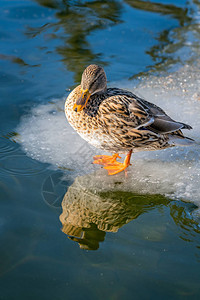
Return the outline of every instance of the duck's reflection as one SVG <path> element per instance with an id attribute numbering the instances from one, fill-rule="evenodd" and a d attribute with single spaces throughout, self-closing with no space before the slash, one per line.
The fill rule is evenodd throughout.
<path id="1" fill-rule="evenodd" d="M 79 178 L 77 178 L 72 186 L 68 190 L 63 200 L 62 205 L 63 211 L 60 217 L 60 219 L 63 225 L 62 231 L 67 234 L 71 240 L 78 242 L 81 248 L 95 250 L 99 248 L 99 242 L 104 241 L 106 231 L 107 232 L 117 232 L 120 227 L 132 220 L 136 218 L 147 209 L 148 203 L 149 205 L 152 200 L 142 199 L 147 201 L 138 203 L 138 196 L 133 195 L 132 193 L 118 192 L 100 192 L 88 190 L 79 184 Z"/>
<path id="2" fill-rule="evenodd" d="M 69 236 L 67 237 L 73 241 L 78 242 L 81 249 L 92 250 L 97 250 L 99 247 L 99 243 L 104 241 L 105 236 L 105 232 L 101 230 L 99 230 L 97 225 L 93 223 L 85 224 L 90 227 L 80 227 L 66 223 L 63 226 L 63 232 Z"/>
<path id="3" fill-rule="evenodd" d="M 168 199 L 160 195 L 139 195 L 135 193 L 116 190 L 112 189 L 112 191 L 106 192 L 102 189 L 97 189 L 97 183 L 93 185 L 87 181 L 87 176 L 77 177 L 73 184 L 69 188 L 62 202 L 62 207 L 63 211 L 60 216 L 60 220 L 63 226 L 62 230 L 72 240 L 79 243 L 80 248 L 91 250 L 97 250 L 99 247 L 99 243 L 104 241 L 106 232 L 117 232 L 119 228 L 136 218 L 142 214 L 148 212 L 153 209 L 161 207 L 167 207 L 170 211 L 171 216 L 178 227 L 184 228 L 193 226 L 195 222 L 192 219 L 187 213 L 191 209 L 195 209 L 194 205 Z"/>

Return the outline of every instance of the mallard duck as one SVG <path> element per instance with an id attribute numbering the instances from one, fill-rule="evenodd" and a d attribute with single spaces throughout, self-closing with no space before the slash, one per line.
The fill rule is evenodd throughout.
<path id="1" fill-rule="evenodd" d="M 183 135 L 181 129 L 193 129 L 190 125 L 175 121 L 168 116 L 161 108 L 137 96 L 131 92 L 117 88 L 107 88 L 107 79 L 103 68 L 97 65 L 92 64 L 85 69 L 82 75 L 81 84 L 76 87 L 68 96 L 65 104 L 65 114 L 70 124 L 81 137 L 94 146 L 114 154 L 110 156 L 106 155 L 95 155 L 93 163 L 103 165 L 109 175 L 113 175 L 125 170 L 130 164 L 132 152 L 163 149 L 174 146 L 178 144 L 190 144 L 193 140 Z M 116 160 L 120 158 L 119 153 L 127 154 L 123 163 Z"/>

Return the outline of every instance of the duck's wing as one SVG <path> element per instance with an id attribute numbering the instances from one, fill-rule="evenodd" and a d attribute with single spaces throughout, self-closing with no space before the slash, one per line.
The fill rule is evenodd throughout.
<path id="1" fill-rule="evenodd" d="M 145 108 L 133 98 L 127 97 L 127 95 L 120 95 L 115 95 L 108 98 L 103 101 L 102 102 L 99 107 L 99 115 L 101 116 L 101 120 L 103 120 L 105 125 L 118 128 L 137 129 L 142 128 L 140 127 L 148 126 L 155 121 Z"/>
<path id="2" fill-rule="evenodd" d="M 124 94 L 116 95 L 110 97 L 104 100 L 101 104 L 99 108 L 99 112 L 103 117 L 105 121 L 108 126 L 125 127 L 130 128 L 137 130 L 142 130 L 146 129 L 155 133 L 156 134 L 165 134 L 175 132 L 181 129 L 191 129 L 192 127 L 183 123 L 175 121 L 168 116 L 161 108 L 134 95 L 129 93 L 128 95 Z"/>
<path id="3" fill-rule="evenodd" d="M 142 99 L 138 99 L 141 105 L 142 103 L 144 107 L 147 111 L 148 109 L 148 114 L 152 116 L 154 118 L 154 122 L 150 125 L 150 127 L 148 128 L 157 133 L 165 134 L 175 132 L 182 129 L 192 129 L 192 127 L 191 126 L 181 122 L 178 122 L 169 117 L 162 109 L 154 104 L 153 104 Z"/>

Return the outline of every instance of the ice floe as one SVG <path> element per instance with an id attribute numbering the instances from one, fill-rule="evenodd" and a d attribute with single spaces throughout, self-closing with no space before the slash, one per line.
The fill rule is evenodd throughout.
<path id="1" fill-rule="evenodd" d="M 124 177 L 124 173 L 109 177 L 106 171 L 97 166 L 92 165 L 92 156 L 102 152 L 86 143 L 70 126 L 67 121 L 64 114 L 64 105 L 65 99 L 56 99 L 50 103 L 38 105 L 32 109 L 30 113 L 22 118 L 17 130 L 20 136 L 19 141 L 26 154 L 34 159 L 47 163 L 54 167 L 68 170 L 74 178 L 79 175 L 87 175 L 89 179 L 90 187 L 92 183 L 94 189 L 97 184 L 99 189 L 118 189 L 151 194 L 160 194 L 174 198 L 184 199 L 200 205 L 200 72 L 199 74 L 200 61 L 196 61 L 196 65 L 187 65 L 174 72 L 160 75 L 162 76 L 151 76 L 142 78 L 136 87 L 132 81 L 124 82 L 124 88 L 128 89 L 150 101 L 160 106 L 174 119 L 191 125 L 194 129 L 190 131 L 184 130 L 185 135 L 196 140 L 196 144 L 189 147 L 178 147 L 160 151 L 144 152 L 133 154 L 132 159 L 132 165 L 128 170 L 128 177 Z M 115 182 L 122 182 L 116 186 Z"/>

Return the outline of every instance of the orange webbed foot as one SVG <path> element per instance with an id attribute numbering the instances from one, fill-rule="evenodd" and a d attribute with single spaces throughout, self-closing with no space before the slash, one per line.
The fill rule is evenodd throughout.
<path id="1" fill-rule="evenodd" d="M 108 175 L 114 175 L 123 171 L 124 169 L 126 173 L 126 169 L 130 164 L 130 160 L 132 152 L 132 149 L 127 155 L 123 163 L 121 163 L 116 160 L 118 158 L 122 158 L 117 154 L 115 154 L 111 156 L 103 155 L 98 155 L 94 157 L 94 164 L 99 164 L 104 166 L 104 170 L 105 168 L 108 172 Z"/>
<path id="2" fill-rule="evenodd" d="M 129 166 L 122 163 L 116 161 L 115 163 L 105 166 L 104 165 L 104 170 L 105 168 L 108 172 L 108 175 L 114 175 L 119 173 L 126 169 Z"/>
<path id="3" fill-rule="evenodd" d="M 97 164 L 106 166 L 106 165 L 115 163 L 117 158 L 121 158 L 117 153 L 115 154 L 111 155 L 113 156 L 105 155 L 97 155 L 93 157 L 94 161 L 93 160 L 93 164 Z"/>

